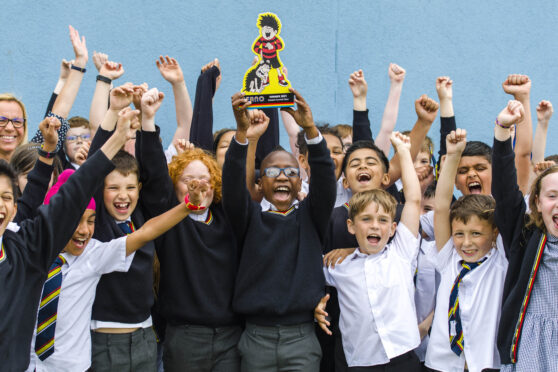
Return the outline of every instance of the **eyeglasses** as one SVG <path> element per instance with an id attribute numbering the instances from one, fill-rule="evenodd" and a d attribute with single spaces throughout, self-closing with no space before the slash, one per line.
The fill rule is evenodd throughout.
<path id="1" fill-rule="evenodd" d="M 279 176 L 282 171 L 286 177 L 298 177 L 299 175 L 299 169 L 295 167 L 288 167 L 284 168 L 274 167 L 269 167 L 265 169 L 264 170 L 264 175 L 271 178 L 275 178 Z"/>
<path id="2" fill-rule="evenodd" d="M 11 122 L 14 128 L 19 128 L 23 127 L 25 123 L 25 119 L 23 118 L 11 118 L 11 119 L 6 117 L 0 116 L 0 127 L 4 127 L 7 126 L 8 123 Z"/>
<path id="3" fill-rule="evenodd" d="M 89 140 L 91 136 L 90 134 L 81 134 L 83 135 L 67 136 L 66 139 L 69 142 L 74 142 L 78 140 L 78 138 L 82 140 Z"/>

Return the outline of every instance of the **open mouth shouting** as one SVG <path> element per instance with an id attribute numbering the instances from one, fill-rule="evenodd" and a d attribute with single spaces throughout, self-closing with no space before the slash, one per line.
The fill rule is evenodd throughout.
<path id="1" fill-rule="evenodd" d="M 470 194 L 482 194 L 482 187 L 481 183 L 477 181 L 475 181 L 468 183 L 467 186 Z"/>
<path id="2" fill-rule="evenodd" d="M 3 224 L 5 220 L 5 213 L 1 212 L 0 213 L 0 226 L 3 225 Z"/>
<path id="3" fill-rule="evenodd" d="M 273 189 L 273 197 L 275 201 L 282 202 L 288 202 L 291 196 L 291 189 L 289 186 L 285 185 L 281 185 L 276 187 Z"/>
<path id="4" fill-rule="evenodd" d="M 114 202 L 113 205 L 117 213 L 124 215 L 128 214 L 130 203 L 128 202 Z"/>
<path id="5" fill-rule="evenodd" d="M 373 246 L 377 246 L 379 243 L 381 239 L 381 236 L 377 234 L 371 234 L 367 235 L 367 240 L 369 244 Z"/>
<path id="6" fill-rule="evenodd" d="M 367 184 L 372 178 L 370 174 L 366 172 L 361 172 L 357 174 L 357 181 L 361 184 Z"/>

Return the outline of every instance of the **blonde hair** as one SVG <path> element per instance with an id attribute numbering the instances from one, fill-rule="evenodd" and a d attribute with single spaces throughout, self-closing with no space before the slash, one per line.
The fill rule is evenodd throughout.
<path id="1" fill-rule="evenodd" d="M 20 107 L 22 111 L 25 122 L 23 127 L 24 129 L 22 141 L 18 144 L 17 143 L 18 147 L 19 145 L 27 143 L 28 139 L 28 119 L 26 111 L 25 106 L 21 100 L 19 99 L 14 95 L 10 93 L 0 93 L 0 101 L 13 102 L 17 103 Z"/>
<path id="2" fill-rule="evenodd" d="M 534 226 L 546 233 L 547 230 L 543 220 L 542 213 L 537 210 L 537 202 L 540 196 L 541 189 L 542 185 L 542 179 L 547 176 L 554 173 L 558 173 L 558 165 L 555 165 L 547 169 L 537 176 L 532 185 L 530 194 L 529 199 L 529 206 L 530 210 L 529 215 L 529 219 L 526 227 L 530 227 Z"/>
<path id="3" fill-rule="evenodd" d="M 375 203 L 383 208 L 385 212 L 389 214 L 393 220 L 395 220 L 397 203 L 396 199 L 390 194 L 384 190 L 379 189 L 375 189 L 357 193 L 352 196 L 349 202 L 349 218 L 354 221 L 355 217 L 359 214 L 363 212 L 366 207 L 371 203 Z"/>
<path id="4" fill-rule="evenodd" d="M 338 124 L 333 127 L 334 130 L 336 130 L 341 138 L 344 138 L 348 136 L 353 134 L 353 129 L 351 125 L 345 124 Z"/>
<path id="5" fill-rule="evenodd" d="M 217 203 L 221 200 L 222 190 L 222 176 L 221 171 L 214 156 L 210 153 L 200 148 L 191 149 L 173 157 L 171 162 L 168 166 L 170 176 L 175 186 L 179 180 L 184 170 L 192 161 L 197 160 L 201 161 L 208 169 L 211 177 L 210 182 L 214 192 L 213 203 Z"/>

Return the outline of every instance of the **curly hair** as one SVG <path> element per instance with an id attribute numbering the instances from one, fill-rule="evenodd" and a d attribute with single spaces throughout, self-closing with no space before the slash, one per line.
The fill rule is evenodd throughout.
<path id="1" fill-rule="evenodd" d="M 208 169 L 211 177 L 210 183 L 214 191 L 213 203 L 217 203 L 220 202 L 222 194 L 222 176 L 221 171 L 214 156 L 209 152 L 199 148 L 191 149 L 173 157 L 171 163 L 168 164 L 169 174 L 175 187 L 181 176 L 184 170 L 192 161 L 197 160 L 201 161 Z"/>
<path id="2" fill-rule="evenodd" d="M 532 227 L 534 226 L 538 228 L 542 231 L 546 233 L 547 230 L 543 220 L 542 213 L 538 211 L 537 207 L 537 203 L 540 196 L 542 186 L 542 182 L 543 178 L 551 174 L 558 172 L 558 164 L 547 169 L 537 176 L 533 183 L 532 182 L 531 191 L 529 197 L 529 206 L 530 210 L 527 225 L 527 227 Z"/>

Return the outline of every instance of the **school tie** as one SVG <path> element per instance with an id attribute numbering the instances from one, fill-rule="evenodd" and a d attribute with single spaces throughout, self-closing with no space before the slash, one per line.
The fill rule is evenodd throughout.
<path id="1" fill-rule="evenodd" d="M 57 309 L 62 280 L 62 274 L 61 267 L 66 262 L 65 258 L 59 255 L 51 266 L 45 283 L 42 292 L 37 321 L 37 327 L 35 343 L 35 351 L 40 360 L 44 360 L 54 353 L 54 340 L 57 315 Z"/>
<path id="2" fill-rule="evenodd" d="M 130 221 L 125 221 L 127 222 L 123 222 L 117 223 L 118 226 L 124 234 L 128 235 L 130 234 L 134 231 L 132 222 Z"/>
<path id="3" fill-rule="evenodd" d="M 458 292 L 460 284 L 464 276 L 484 262 L 488 258 L 486 257 L 477 262 L 469 263 L 461 261 L 462 270 L 461 271 L 455 280 L 450 294 L 449 307 L 449 332 L 450 346 L 453 352 L 459 357 L 463 351 L 464 346 L 463 333 L 460 315 Z"/>

